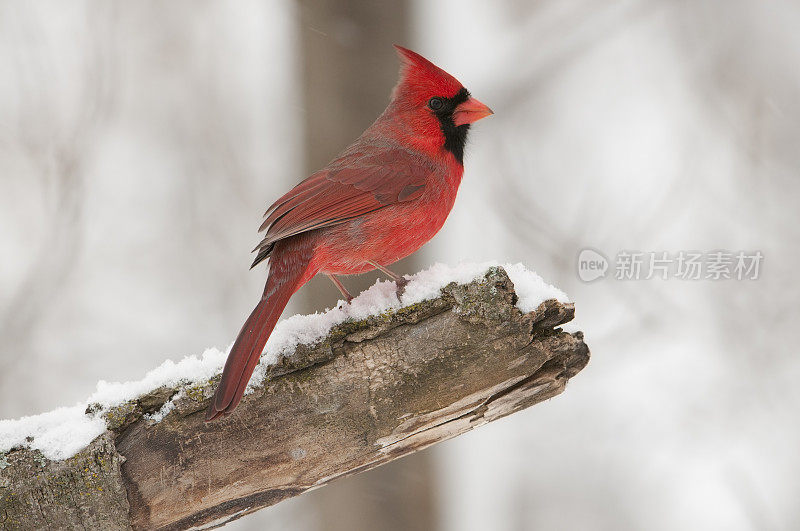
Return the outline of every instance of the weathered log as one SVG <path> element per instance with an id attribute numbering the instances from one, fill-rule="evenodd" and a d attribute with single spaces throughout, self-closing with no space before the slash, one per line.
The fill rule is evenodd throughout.
<path id="1" fill-rule="evenodd" d="M 19 449 L 0 456 L 0 529 L 38 529 L 50 527 L 78 527 L 112 529 L 178 529 L 218 525 L 325 484 L 337 478 L 373 468 L 559 394 L 570 379 L 588 363 L 589 351 L 580 332 L 571 335 L 557 327 L 573 318 L 574 306 L 549 299 L 528 315 L 518 310 L 513 285 L 502 268 L 492 268 L 481 281 L 444 287 L 441 297 L 364 320 L 337 325 L 321 343 L 301 346 L 270 369 L 267 379 L 245 398 L 233 415 L 220 422 L 203 423 L 203 411 L 217 381 L 176 389 L 163 388 L 108 412 L 109 431 L 73 458 L 59 462 L 48 462 L 38 451 Z M 157 424 L 145 416 L 173 398 L 175 409 Z"/>

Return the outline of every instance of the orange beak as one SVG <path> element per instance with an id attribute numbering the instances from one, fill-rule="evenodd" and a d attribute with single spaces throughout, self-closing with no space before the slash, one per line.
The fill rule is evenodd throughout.
<path id="1" fill-rule="evenodd" d="M 466 101 L 457 106 L 453 115 L 454 123 L 457 126 L 473 123 L 483 118 L 493 114 L 493 112 L 490 108 L 473 97 L 471 97 Z"/>

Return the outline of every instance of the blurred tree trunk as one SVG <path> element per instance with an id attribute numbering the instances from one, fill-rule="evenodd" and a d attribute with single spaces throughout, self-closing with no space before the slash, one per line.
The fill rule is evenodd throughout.
<path id="1" fill-rule="evenodd" d="M 370 530 L 393 531 L 432 530 L 437 528 L 436 517 L 435 481 L 430 450 L 423 450 L 367 472 L 346 478 L 310 494 L 309 498 L 319 515 L 319 528 L 328 531 L 365 531 Z"/>
<path id="2" fill-rule="evenodd" d="M 392 43 L 408 43 L 409 25 L 409 4 L 405 1 L 383 3 L 361 2 L 354 0 L 299 1 L 299 13 L 305 116 L 305 176 L 323 166 L 367 128 L 387 106 L 391 89 L 397 81 L 398 64 Z M 397 463 L 346 479 L 312 494 L 311 499 L 319 515 L 320 527 L 330 531 L 433 529 L 435 525 L 432 469 L 428 452 L 419 452 Z M 333 305 L 339 296 L 338 290 L 325 278 L 317 278 L 299 293 L 299 311 L 306 313 Z M 354 277 L 345 277 L 343 282 L 354 295 L 372 284 L 379 275 L 372 273 Z M 391 268 L 401 274 L 420 269 L 421 265 L 412 256 Z"/>

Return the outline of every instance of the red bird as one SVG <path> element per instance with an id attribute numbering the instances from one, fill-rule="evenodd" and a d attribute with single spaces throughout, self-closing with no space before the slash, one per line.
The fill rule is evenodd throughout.
<path id="1" fill-rule="evenodd" d="M 388 107 L 360 137 L 324 168 L 308 177 L 279 199 L 268 209 L 259 231 L 266 231 L 253 264 L 270 259 L 269 273 L 263 295 L 241 330 L 228 356 L 220 383 L 206 413 L 206 421 L 229 415 L 239 403 L 265 345 L 289 299 L 298 289 L 318 273 L 327 274 L 349 302 L 352 298 L 335 275 L 356 274 L 378 269 L 396 281 L 401 291 L 407 281 L 388 270 L 387 266 L 415 252 L 440 230 L 453 206 L 463 172 L 463 153 L 470 124 L 493 113 L 488 107 L 471 96 L 458 80 L 413 51 L 396 46 L 402 63 L 399 82 L 394 89 Z"/>

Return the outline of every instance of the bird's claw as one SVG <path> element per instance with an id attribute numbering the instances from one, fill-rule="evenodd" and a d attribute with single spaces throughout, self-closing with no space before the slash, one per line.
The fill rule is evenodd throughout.
<path id="1" fill-rule="evenodd" d="M 405 287 L 409 284 L 409 280 L 403 277 L 401 277 L 395 280 L 396 286 L 396 294 L 399 300 L 405 291 Z"/>

